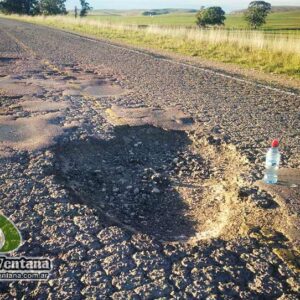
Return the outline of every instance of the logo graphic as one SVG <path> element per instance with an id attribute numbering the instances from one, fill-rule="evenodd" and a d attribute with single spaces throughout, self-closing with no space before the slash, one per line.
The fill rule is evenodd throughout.
<path id="1" fill-rule="evenodd" d="M 32 281 L 43 280 L 47 280 L 52 269 L 52 264 L 51 260 L 46 258 L 40 257 L 36 258 L 30 257 L 7 257 L 6 255 L 0 256 L 0 281 L 6 281 L 27 280 Z M 17 250 L 20 246 L 22 242 L 22 238 L 20 233 L 16 226 L 7 218 L 3 215 L 0 214 L 0 254 L 5 254 Z"/>
<path id="2" fill-rule="evenodd" d="M 0 214 L 0 253 L 6 253 L 11 252 L 18 249 L 21 244 L 22 240 L 21 235 L 19 231 L 13 223 L 7 218 L 3 215 Z"/>

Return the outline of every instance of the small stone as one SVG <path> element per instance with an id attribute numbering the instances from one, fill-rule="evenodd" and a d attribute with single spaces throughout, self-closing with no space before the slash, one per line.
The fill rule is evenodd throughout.
<path id="1" fill-rule="evenodd" d="M 158 194 L 162 192 L 157 188 L 155 187 L 152 189 L 152 193 Z"/>
<path id="2" fill-rule="evenodd" d="M 124 172 L 124 167 L 123 166 L 119 166 L 117 167 L 116 168 L 116 172 L 120 173 Z"/>
<path id="3" fill-rule="evenodd" d="M 136 142 L 138 143 L 134 144 L 134 147 L 138 147 L 143 144 L 141 143 L 143 142 Z"/>

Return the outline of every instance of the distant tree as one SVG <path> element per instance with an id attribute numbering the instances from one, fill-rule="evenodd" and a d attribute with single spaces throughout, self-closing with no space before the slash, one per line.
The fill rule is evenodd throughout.
<path id="1" fill-rule="evenodd" d="M 37 13 L 38 4 L 38 0 L 0 0 L 0 9 L 3 13 L 8 14 L 23 14 L 32 15 Z"/>
<path id="2" fill-rule="evenodd" d="M 250 8 L 253 7 L 259 8 L 265 12 L 265 13 L 269 13 L 271 10 L 271 4 L 264 1 L 252 1 L 249 5 L 248 7 Z"/>
<path id="3" fill-rule="evenodd" d="M 92 9 L 89 4 L 86 0 L 80 0 L 81 6 L 80 16 L 82 17 L 86 16 L 91 9 Z"/>
<path id="4" fill-rule="evenodd" d="M 141 14 L 144 16 L 152 16 L 157 15 L 159 14 L 155 11 L 146 11 Z"/>
<path id="5" fill-rule="evenodd" d="M 156 9 L 154 10 L 145 11 L 141 14 L 144 16 L 154 16 L 168 14 L 170 13 L 170 10 L 166 9 Z"/>
<path id="6" fill-rule="evenodd" d="M 217 26 L 223 25 L 226 18 L 225 16 L 225 12 L 223 11 L 221 7 L 212 7 L 206 8 L 202 7 L 198 13 L 196 15 L 197 20 L 196 22 L 199 27 L 205 27 L 208 25 L 219 25 Z"/>
<path id="7" fill-rule="evenodd" d="M 248 8 L 244 14 L 244 17 L 250 27 L 256 29 L 266 23 L 266 19 L 271 10 L 271 4 L 263 1 L 254 1 L 249 4 Z"/>
<path id="8" fill-rule="evenodd" d="M 65 5 L 66 0 L 40 0 L 39 3 L 39 9 L 41 14 L 48 15 L 67 14 L 66 8 Z"/>

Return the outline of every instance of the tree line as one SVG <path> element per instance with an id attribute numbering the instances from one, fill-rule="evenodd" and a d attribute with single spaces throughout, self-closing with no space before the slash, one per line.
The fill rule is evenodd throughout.
<path id="1" fill-rule="evenodd" d="M 252 1 L 249 5 L 247 10 L 244 13 L 244 18 L 250 27 L 256 29 L 266 23 L 266 16 L 270 13 L 271 9 L 271 4 L 264 1 Z M 226 19 L 225 13 L 221 7 L 212 7 L 206 8 L 202 7 L 196 16 L 197 20 L 197 25 L 200 27 L 205 27 L 209 25 L 214 26 L 223 26 Z"/>
<path id="2" fill-rule="evenodd" d="M 3 13 L 8 14 L 40 15 L 38 14 L 48 15 L 67 14 L 67 12 L 65 4 L 66 0 L 0 0 L 0 9 Z M 85 16 L 91 8 L 88 3 L 88 2 L 84 0 L 80 0 L 81 5 L 80 16 Z"/>

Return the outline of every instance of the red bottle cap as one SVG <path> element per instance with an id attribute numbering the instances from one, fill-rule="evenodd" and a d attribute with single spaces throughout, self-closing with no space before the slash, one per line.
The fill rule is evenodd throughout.
<path id="1" fill-rule="evenodd" d="M 279 142 L 276 138 L 275 140 L 273 140 L 272 144 L 272 148 L 277 148 L 279 146 Z"/>

